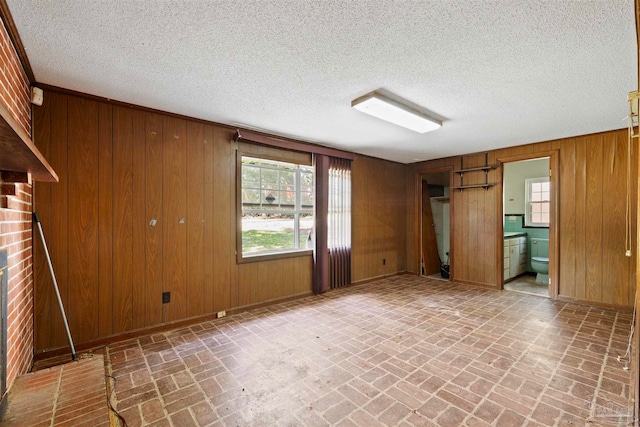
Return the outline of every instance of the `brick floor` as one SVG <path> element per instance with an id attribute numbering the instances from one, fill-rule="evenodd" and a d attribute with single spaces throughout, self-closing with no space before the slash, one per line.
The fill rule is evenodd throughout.
<path id="1" fill-rule="evenodd" d="M 104 358 L 101 354 L 92 357 L 37 371 L 18 377 L 9 392 L 7 410 L 0 424 L 1 427 L 36 426 L 109 426 L 110 422 L 106 391 Z"/>
<path id="2" fill-rule="evenodd" d="M 109 345 L 107 357 L 117 381 L 115 388 L 116 407 L 130 426 L 385 426 L 483 426 L 624 425 L 632 411 L 631 376 L 616 359 L 626 351 L 631 313 L 562 303 L 530 295 L 485 289 L 404 275 L 247 312 L 170 331 Z"/>

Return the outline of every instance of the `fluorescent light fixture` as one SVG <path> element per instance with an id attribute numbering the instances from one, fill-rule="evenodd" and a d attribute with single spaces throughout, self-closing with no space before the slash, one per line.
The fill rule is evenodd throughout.
<path id="1" fill-rule="evenodd" d="M 368 94 L 353 100 L 351 104 L 353 108 L 370 115 L 406 128 L 420 133 L 424 133 L 438 129 L 442 126 L 442 122 L 429 116 L 418 110 L 374 91 Z"/>

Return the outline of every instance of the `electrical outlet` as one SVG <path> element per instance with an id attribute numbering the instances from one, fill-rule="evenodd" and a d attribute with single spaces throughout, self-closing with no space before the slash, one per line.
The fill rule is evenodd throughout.
<path id="1" fill-rule="evenodd" d="M 162 295 L 162 303 L 165 304 L 170 303 L 171 299 L 171 293 L 169 292 L 163 292 Z"/>
<path id="2" fill-rule="evenodd" d="M 386 265 L 386 258 L 383 258 L 382 263 L 384 265 Z"/>
<path id="3" fill-rule="evenodd" d="M 217 314 L 217 318 L 221 318 L 226 316 L 226 311 L 222 310 L 224 311 L 219 311 Z"/>

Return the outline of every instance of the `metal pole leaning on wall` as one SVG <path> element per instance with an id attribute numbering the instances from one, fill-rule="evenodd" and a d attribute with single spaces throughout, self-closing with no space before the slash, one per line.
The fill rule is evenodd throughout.
<path id="1" fill-rule="evenodd" d="M 72 360 L 77 360 L 77 356 L 72 338 L 68 324 L 66 314 L 64 309 L 57 282 L 53 267 L 46 242 L 41 224 L 37 213 L 35 211 L 32 215 L 33 222 L 37 225 L 41 239 L 51 275 L 53 282 L 55 292 L 62 316 L 67 336 L 70 346 L 72 354 Z"/>

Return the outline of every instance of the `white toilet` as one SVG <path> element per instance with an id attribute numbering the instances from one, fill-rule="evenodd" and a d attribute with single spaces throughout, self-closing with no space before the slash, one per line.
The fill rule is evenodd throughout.
<path id="1" fill-rule="evenodd" d="M 531 268 L 537 273 L 535 282 L 548 285 L 549 281 L 548 273 L 549 271 L 549 243 L 548 239 L 532 238 L 531 241 Z"/>

